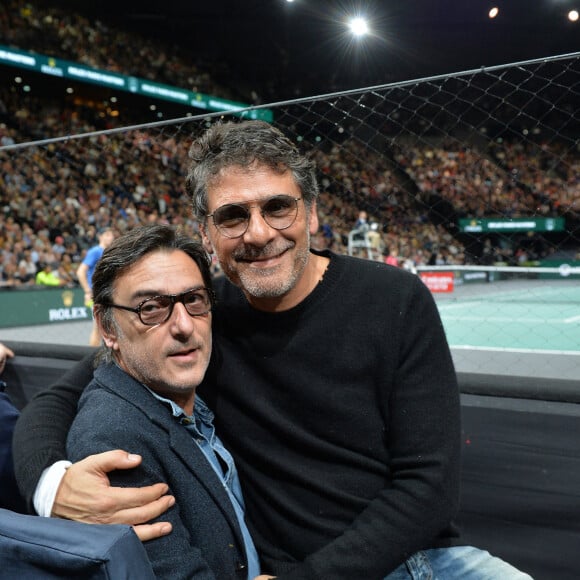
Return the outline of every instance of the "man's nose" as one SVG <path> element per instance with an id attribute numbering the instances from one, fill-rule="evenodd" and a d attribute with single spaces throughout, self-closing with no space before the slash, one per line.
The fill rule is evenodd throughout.
<path id="1" fill-rule="evenodd" d="M 176 302 L 171 316 L 171 326 L 180 334 L 189 334 L 193 333 L 194 319 L 187 311 L 183 303 L 181 302 Z"/>
<path id="2" fill-rule="evenodd" d="M 249 220 L 247 229 L 243 236 L 243 239 L 245 243 L 256 245 L 263 245 L 273 237 L 277 231 L 268 224 L 262 215 L 261 208 L 254 205 L 250 210 Z"/>

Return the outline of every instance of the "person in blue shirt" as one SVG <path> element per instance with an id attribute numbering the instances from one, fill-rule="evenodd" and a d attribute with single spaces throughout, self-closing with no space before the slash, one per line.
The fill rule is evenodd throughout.
<path id="1" fill-rule="evenodd" d="M 111 244 L 115 237 L 114 230 L 107 228 L 99 231 L 98 236 L 98 244 L 90 248 L 78 268 L 76 273 L 79 282 L 84 291 L 84 302 L 86 307 L 92 308 L 93 304 L 92 287 L 92 277 L 97 263 L 101 257 L 105 249 Z M 89 346 L 99 346 L 100 342 L 100 335 L 97 327 L 94 322 L 89 341 Z"/>
<path id="2" fill-rule="evenodd" d="M 94 318 L 104 344 L 98 356 L 93 379 L 80 400 L 78 413 L 67 438 L 67 452 L 72 461 L 81 461 L 91 454 L 123 448 L 143 457 L 143 462 L 135 469 L 110 473 L 111 481 L 120 487 L 148 485 L 161 479 L 167 483 L 176 502 L 162 518 L 172 525 L 172 535 L 146 542 L 145 547 L 157 578 L 234 579 L 252 580 L 259 575 L 258 556 L 244 519 L 244 502 L 234 460 L 215 433 L 212 412 L 196 394 L 196 388 L 204 378 L 212 350 L 212 309 L 214 301 L 209 257 L 201 245 L 168 225 L 150 225 L 131 230 L 112 243 L 99 259 L 93 275 Z"/>

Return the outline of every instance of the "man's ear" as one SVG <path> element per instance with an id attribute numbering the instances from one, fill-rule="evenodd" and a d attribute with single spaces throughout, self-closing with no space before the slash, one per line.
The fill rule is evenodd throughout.
<path id="1" fill-rule="evenodd" d="M 202 242 L 204 248 L 209 254 L 213 254 L 214 252 L 213 246 L 207 233 L 206 225 L 199 224 L 199 229 L 201 234 Z"/>
<path id="2" fill-rule="evenodd" d="M 105 345 L 109 348 L 114 351 L 119 351 L 118 338 L 113 325 L 113 329 L 106 330 L 102 323 L 102 315 L 101 311 L 95 308 L 93 314 L 96 323 L 100 334 L 102 338 Z"/>
<path id="3" fill-rule="evenodd" d="M 309 211 L 310 212 L 309 219 L 309 230 L 311 235 L 315 235 L 319 229 L 319 220 L 317 210 L 316 200 L 313 200 L 310 206 Z"/>

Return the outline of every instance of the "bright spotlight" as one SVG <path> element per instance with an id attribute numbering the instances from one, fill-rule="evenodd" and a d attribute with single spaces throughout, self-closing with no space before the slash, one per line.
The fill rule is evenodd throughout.
<path id="1" fill-rule="evenodd" d="M 568 19 L 572 22 L 577 22 L 579 18 L 579 12 L 576 10 L 570 10 L 568 14 Z"/>
<path id="2" fill-rule="evenodd" d="M 488 14 L 489 18 L 492 19 L 496 18 L 498 16 L 499 12 L 499 8 L 498 7 L 495 7 L 491 8 Z"/>
<path id="3" fill-rule="evenodd" d="M 369 33 L 369 29 L 367 21 L 361 17 L 356 17 L 351 19 L 349 23 L 349 27 L 353 35 L 359 37 L 363 36 Z"/>

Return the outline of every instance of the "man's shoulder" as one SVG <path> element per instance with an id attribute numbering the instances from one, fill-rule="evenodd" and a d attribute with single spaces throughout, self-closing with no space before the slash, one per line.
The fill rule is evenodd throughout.
<path id="1" fill-rule="evenodd" d="M 124 429 L 127 424 L 139 425 L 147 417 L 149 417 L 156 404 L 154 400 L 144 387 L 115 365 L 100 365 L 95 369 L 94 377 L 84 390 L 79 401 L 77 420 L 83 416 L 82 422 L 110 429 Z"/>
<path id="2" fill-rule="evenodd" d="M 417 275 L 402 268 L 391 266 L 382 262 L 340 254 L 333 254 L 332 259 L 337 267 L 342 271 L 344 275 L 353 280 L 368 280 L 374 283 L 399 284 L 406 286 L 413 285 L 417 282 Z"/>
<path id="3" fill-rule="evenodd" d="M 114 400 L 118 405 L 122 399 L 130 397 L 140 386 L 136 381 L 116 365 L 103 363 L 95 368 L 93 377 L 84 390 L 81 400 L 85 401 L 88 399 L 103 401 Z"/>
<path id="4" fill-rule="evenodd" d="M 93 378 L 84 391 L 83 397 L 103 406 L 117 406 L 125 412 L 151 418 L 160 414 L 165 417 L 165 405 L 153 396 L 152 392 L 140 382 L 113 363 L 103 363 L 95 369 Z"/>

